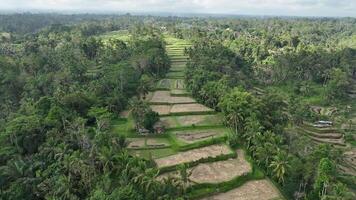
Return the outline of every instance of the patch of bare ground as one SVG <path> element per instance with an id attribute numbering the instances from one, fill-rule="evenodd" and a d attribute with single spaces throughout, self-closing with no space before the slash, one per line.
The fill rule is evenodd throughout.
<path id="1" fill-rule="evenodd" d="M 190 131 L 177 131 L 172 133 L 175 134 L 177 138 L 187 143 L 192 143 L 216 137 L 217 136 L 223 135 L 224 133 L 218 130 L 204 130 L 194 131 L 188 130 Z"/>
<path id="2" fill-rule="evenodd" d="M 139 149 L 146 148 L 150 149 L 167 147 L 170 146 L 168 142 L 161 139 L 153 138 L 129 138 L 128 141 L 128 149 Z"/>
<path id="3" fill-rule="evenodd" d="M 150 106 L 153 111 L 158 113 L 160 115 L 166 115 L 170 114 L 171 106 L 169 105 L 152 105 Z"/>
<path id="4" fill-rule="evenodd" d="M 243 175 L 249 173 L 252 169 L 249 163 L 245 159 L 244 154 L 242 150 L 237 150 L 238 157 L 234 159 L 231 159 L 223 161 L 219 161 L 211 163 L 204 163 L 200 164 L 195 167 L 189 169 L 190 177 L 189 175 L 190 184 L 213 183 L 217 183 L 226 182 Z M 179 175 L 177 171 L 171 172 L 163 174 L 158 177 L 159 180 L 162 180 L 168 177 L 174 177 L 179 178 Z"/>
<path id="5" fill-rule="evenodd" d="M 177 117 L 177 120 L 181 126 L 185 126 L 200 125 L 217 125 L 222 124 L 222 119 L 217 115 L 190 115 L 188 116 L 181 116 Z"/>
<path id="6" fill-rule="evenodd" d="M 237 188 L 229 191 L 225 193 L 222 193 L 205 198 L 203 199 L 206 200 L 266 200 L 279 199 L 280 195 L 277 189 L 267 180 L 256 180 L 254 181 L 250 181 L 246 183 L 240 187 Z"/>
<path id="7" fill-rule="evenodd" d="M 222 125 L 222 118 L 218 115 L 186 115 L 184 116 L 173 116 L 161 117 L 160 119 L 166 128 L 189 127 L 192 126 L 217 126 Z"/>
<path id="8" fill-rule="evenodd" d="M 158 139 L 152 138 L 148 138 L 150 139 L 147 139 L 146 143 L 147 147 L 152 148 L 157 148 L 168 147 L 169 145 L 170 144 L 166 141 L 163 141 Z"/>
<path id="9" fill-rule="evenodd" d="M 249 173 L 252 169 L 249 163 L 245 159 L 244 154 L 242 150 L 237 151 L 238 156 L 236 159 L 232 159 L 210 163 L 202 163 L 195 167 L 191 171 L 191 175 L 189 178 L 192 182 L 197 183 L 218 183 L 225 182 L 231 180 L 236 177 Z"/>
<path id="10" fill-rule="evenodd" d="M 210 157 L 214 158 L 221 155 L 226 155 L 231 153 L 231 149 L 228 146 L 219 144 L 220 145 L 213 145 L 205 147 L 195 149 L 183 152 L 181 152 L 177 154 L 166 157 L 160 158 L 155 160 L 156 163 L 159 168 L 178 165 L 184 163 L 188 163 L 196 161 L 201 159 Z"/>
<path id="11" fill-rule="evenodd" d="M 128 146 L 126 146 L 130 149 L 136 149 L 145 147 L 145 138 L 132 138 L 128 139 Z"/>
<path id="12" fill-rule="evenodd" d="M 185 113 L 202 112 L 211 112 L 214 110 L 212 109 L 207 107 L 201 104 L 195 103 L 193 104 L 176 104 L 172 106 L 171 112 L 172 114 Z"/>
<path id="13" fill-rule="evenodd" d="M 165 103 L 169 104 L 190 103 L 194 103 L 196 102 L 193 98 L 189 97 L 182 97 L 172 96 L 170 95 L 170 91 L 155 91 L 153 94 L 152 98 L 150 99 L 150 103 Z"/>

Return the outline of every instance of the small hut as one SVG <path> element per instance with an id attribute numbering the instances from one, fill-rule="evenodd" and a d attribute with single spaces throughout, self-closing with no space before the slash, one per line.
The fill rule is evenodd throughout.
<path id="1" fill-rule="evenodd" d="M 158 123 L 155 123 L 153 127 L 155 134 L 161 134 L 165 132 L 165 128 L 164 124 L 160 121 L 156 122 Z"/>
<path id="2" fill-rule="evenodd" d="M 329 121 L 321 121 L 323 120 L 315 122 L 313 126 L 318 128 L 331 127 L 333 124 L 333 122 Z"/>

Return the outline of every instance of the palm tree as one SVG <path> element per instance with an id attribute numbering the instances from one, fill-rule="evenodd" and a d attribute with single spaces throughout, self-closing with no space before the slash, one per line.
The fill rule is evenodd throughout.
<path id="1" fill-rule="evenodd" d="M 61 175 L 57 180 L 55 189 L 56 188 L 54 192 L 54 199 L 57 199 L 59 196 L 59 199 L 62 199 L 75 200 L 79 199 L 76 195 L 72 193 L 72 183 L 71 185 L 72 180 L 71 180 L 70 176 L 65 176 Z"/>
<path id="2" fill-rule="evenodd" d="M 108 146 L 105 146 L 101 148 L 99 152 L 99 159 L 102 163 L 103 164 L 103 168 L 104 172 L 107 172 L 111 170 L 114 165 L 114 160 L 115 155 L 112 147 Z"/>
<path id="3" fill-rule="evenodd" d="M 277 180 L 278 182 L 283 184 L 285 175 L 290 166 L 289 163 L 289 158 L 286 152 L 278 149 L 277 154 L 274 156 L 272 161 L 270 165 L 268 166 L 272 169 L 273 175 Z"/>
<path id="4" fill-rule="evenodd" d="M 160 184 L 158 180 L 156 179 L 158 175 L 159 171 L 155 169 L 149 169 L 144 171 L 138 175 L 133 179 L 135 184 L 141 187 L 141 189 L 146 196 L 147 197 L 152 197 L 152 199 L 157 199 L 157 190 L 158 192 L 161 188 L 159 186 Z"/>
<path id="5" fill-rule="evenodd" d="M 177 167 L 180 177 L 183 187 L 184 190 L 186 190 L 190 182 L 191 182 L 189 178 L 191 176 L 192 172 L 191 170 L 188 170 L 188 166 L 186 164 L 182 164 Z"/>
<path id="6" fill-rule="evenodd" d="M 350 200 L 355 199 L 355 197 L 352 192 L 350 192 L 346 186 L 342 183 L 338 182 L 339 183 L 334 184 L 333 188 L 332 193 L 331 195 L 325 195 L 326 199 L 343 200 Z"/>
<path id="7" fill-rule="evenodd" d="M 153 82 L 151 78 L 149 76 L 145 75 L 143 75 L 140 80 L 139 83 L 137 90 L 138 93 L 141 98 L 141 94 L 142 95 L 142 99 L 145 100 L 146 96 L 152 87 L 153 86 Z"/>
<path id="8" fill-rule="evenodd" d="M 242 136 L 245 138 L 247 145 L 247 149 L 250 149 L 253 144 L 261 137 L 262 130 L 263 128 L 260 124 L 258 120 L 254 117 L 251 117 L 247 119 L 246 126 L 246 130 L 244 135 Z"/>

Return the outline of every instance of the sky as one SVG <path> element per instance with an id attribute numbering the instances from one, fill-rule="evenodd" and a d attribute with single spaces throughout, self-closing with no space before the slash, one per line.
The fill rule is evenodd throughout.
<path id="1" fill-rule="evenodd" d="M 289 16 L 320 16 L 343 17 L 349 16 L 356 17 L 356 0 L 0 0 L 0 10 L 15 11 L 58 11 L 81 12 L 148 12 L 153 13 L 157 12 L 172 13 L 201 13 L 222 14 L 245 15 L 266 15 Z"/>

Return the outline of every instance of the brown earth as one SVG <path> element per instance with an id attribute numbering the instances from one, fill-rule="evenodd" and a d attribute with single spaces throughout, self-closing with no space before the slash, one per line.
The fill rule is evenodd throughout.
<path id="1" fill-rule="evenodd" d="M 264 200 L 281 199 L 278 190 L 267 180 L 257 180 L 255 181 L 250 181 L 246 183 L 240 187 L 237 188 L 229 191 L 225 193 L 222 193 L 205 198 L 203 199 L 206 200 Z"/>
<path id="2" fill-rule="evenodd" d="M 224 145 L 211 145 L 211 146 L 200 148 L 195 149 L 183 152 L 180 152 L 177 154 L 166 157 L 160 158 L 155 160 L 156 163 L 159 168 L 178 165 L 183 163 L 187 163 L 199 160 L 203 158 L 214 157 L 212 158 L 222 155 L 226 155 L 232 153 L 230 148 L 228 146 Z"/>

